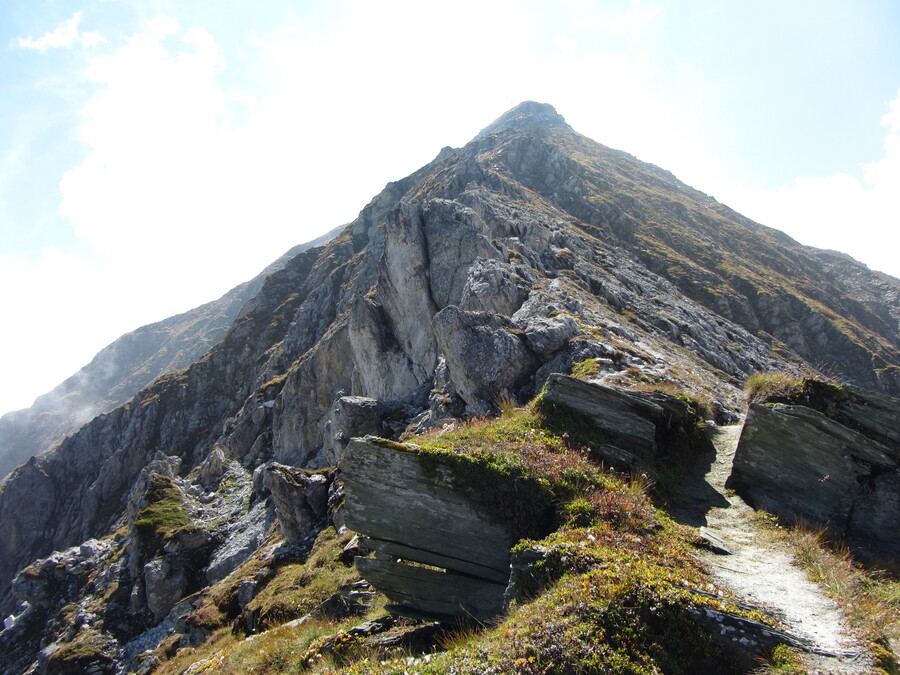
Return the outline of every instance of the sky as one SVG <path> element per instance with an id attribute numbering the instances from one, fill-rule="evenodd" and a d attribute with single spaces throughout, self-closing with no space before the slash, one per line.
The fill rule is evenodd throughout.
<path id="1" fill-rule="evenodd" d="M 763 224 L 783 230 L 802 243 L 845 252 L 871 267 L 900 278 L 900 4 L 893 0 L 493 0 L 456 0 L 452 4 L 386 0 L 253 0 L 4 0 L 0 5 L 0 314 L 0 413 L 24 407 L 89 362 L 98 351 L 124 333 L 211 300 L 251 277 L 288 249 L 350 220 L 387 182 L 401 178 L 433 159 L 444 145 L 461 146 L 502 113 L 525 99 L 551 103 L 579 133 L 672 171 L 678 178 Z"/>

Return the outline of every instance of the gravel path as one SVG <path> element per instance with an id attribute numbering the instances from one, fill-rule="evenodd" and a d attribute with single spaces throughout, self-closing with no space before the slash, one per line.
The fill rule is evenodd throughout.
<path id="1" fill-rule="evenodd" d="M 810 646 L 806 657 L 809 673 L 862 674 L 875 672 L 867 649 L 854 636 L 839 607 L 793 563 L 793 556 L 788 547 L 770 535 L 766 536 L 752 509 L 738 496 L 728 494 L 724 485 L 729 474 L 741 426 L 710 428 L 710 436 L 716 448 L 716 455 L 703 477 L 704 490 L 688 487 L 692 494 L 674 510 L 686 522 L 701 526 L 701 531 L 730 551 L 728 556 L 704 551 L 701 556 L 719 583 L 746 598 L 748 602 L 764 607 L 775 616 L 803 643 Z"/>

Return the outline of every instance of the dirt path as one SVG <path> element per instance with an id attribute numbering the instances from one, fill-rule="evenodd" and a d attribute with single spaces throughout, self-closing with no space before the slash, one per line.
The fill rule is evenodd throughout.
<path id="1" fill-rule="evenodd" d="M 741 426 L 711 428 L 710 436 L 716 448 L 715 458 L 698 484 L 688 488 L 690 495 L 676 509 L 685 521 L 700 526 L 703 533 L 731 552 L 727 555 L 704 552 L 702 556 L 718 582 L 743 596 L 752 604 L 763 606 L 783 622 L 790 632 L 810 648 L 807 658 L 810 673 L 835 673 L 860 674 L 873 672 L 874 668 L 868 650 L 855 639 L 837 604 L 809 579 L 804 571 L 793 564 L 793 556 L 787 546 L 764 532 L 764 528 L 741 498 L 726 491 L 725 482 L 729 474 Z"/>

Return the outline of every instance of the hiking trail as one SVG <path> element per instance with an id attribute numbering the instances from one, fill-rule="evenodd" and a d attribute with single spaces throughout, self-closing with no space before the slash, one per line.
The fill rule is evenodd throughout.
<path id="1" fill-rule="evenodd" d="M 709 428 L 709 435 L 715 447 L 715 457 L 704 458 L 709 464 L 704 473 L 699 471 L 686 480 L 673 510 L 673 516 L 682 522 L 700 528 L 701 534 L 730 553 L 725 555 L 703 550 L 699 555 L 717 582 L 778 619 L 792 636 L 805 646 L 804 657 L 809 673 L 861 675 L 874 672 L 874 665 L 867 647 L 854 633 L 839 606 L 794 563 L 794 556 L 787 544 L 765 531 L 766 526 L 755 516 L 755 511 L 738 496 L 725 489 L 725 482 L 731 472 L 734 454 L 743 427 L 739 425 Z"/>

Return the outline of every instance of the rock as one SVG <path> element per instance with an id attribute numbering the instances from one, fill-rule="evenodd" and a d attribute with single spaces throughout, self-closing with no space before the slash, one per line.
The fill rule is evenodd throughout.
<path id="1" fill-rule="evenodd" d="M 172 608 L 182 597 L 187 587 L 188 581 L 182 570 L 172 566 L 167 558 L 157 558 L 146 564 L 143 568 L 147 606 L 153 615 L 155 623 L 161 621 Z"/>
<path id="2" fill-rule="evenodd" d="M 253 580 L 247 580 L 241 582 L 238 587 L 237 596 L 237 602 L 242 610 L 253 598 L 256 592 L 257 582 Z"/>
<path id="3" fill-rule="evenodd" d="M 740 415 L 729 409 L 718 399 L 710 401 L 710 407 L 713 414 L 713 420 L 715 424 L 721 426 L 734 425 L 739 423 L 741 419 Z"/>
<path id="4" fill-rule="evenodd" d="M 900 555 L 900 544 L 895 535 L 896 525 L 900 520 L 900 446 L 891 439 L 896 429 L 883 421 L 892 417 L 900 420 L 900 401 L 854 388 L 852 398 L 838 403 L 832 417 L 804 406 L 778 404 L 771 406 L 751 404 L 735 455 L 733 472 L 726 483 L 754 507 L 764 509 L 786 518 L 828 527 L 861 553 L 878 556 Z M 855 425 L 860 431 L 841 424 L 837 419 Z"/>
<path id="5" fill-rule="evenodd" d="M 256 405 L 246 410 L 226 428 L 226 432 L 218 441 L 218 446 L 223 452 L 223 457 L 240 461 L 252 452 L 257 440 L 264 431 L 268 417 L 271 409 L 263 405 Z"/>
<path id="6" fill-rule="evenodd" d="M 326 419 L 323 452 L 330 466 L 337 466 L 342 457 L 350 438 L 370 434 L 378 435 L 381 431 L 381 418 L 384 413 L 383 408 L 376 399 L 358 396 L 341 396 L 333 404 Z"/>
<path id="7" fill-rule="evenodd" d="M 471 264 L 459 303 L 460 308 L 470 311 L 485 311 L 504 316 L 512 316 L 527 298 L 526 282 L 516 273 L 510 265 L 495 259 L 478 259 Z"/>
<path id="8" fill-rule="evenodd" d="M 497 521 L 476 497 L 457 488 L 450 469 L 425 470 L 414 447 L 370 438 L 351 440 L 339 473 L 345 487 L 345 519 L 347 527 L 365 536 L 361 541 L 366 548 L 375 551 L 375 558 L 356 557 L 356 564 L 361 574 L 392 601 L 392 610 L 402 614 L 439 618 L 464 617 L 486 620 L 502 611 L 504 591 L 509 577 L 509 550 L 515 539 L 507 526 Z M 536 521 L 532 523 L 536 533 L 542 526 Z M 421 564 L 412 567 L 400 560 Z"/>
<path id="9" fill-rule="evenodd" d="M 215 448 L 201 464 L 199 468 L 198 479 L 201 484 L 206 487 L 212 486 L 221 478 L 224 473 L 225 467 L 225 457 L 221 448 Z"/>
<path id="10" fill-rule="evenodd" d="M 519 337 L 506 330 L 497 316 L 481 312 L 467 312 L 451 305 L 434 316 L 433 323 L 439 346 L 446 359 L 451 378 L 461 398 L 466 402 L 468 412 L 483 415 L 492 405 L 497 396 L 504 390 L 515 392 L 527 384 L 536 365 L 536 361 Z"/>
<path id="11" fill-rule="evenodd" d="M 596 429 L 605 442 L 597 444 L 613 462 L 630 462 L 629 454 L 650 458 L 666 454 L 679 446 L 692 447 L 696 450 L 708 449 L 710 443 L 705 433 L 697 432 L 696 424 L 699 418 L 686 401 L 663 394 L 630 391 L 586 382 L 560 374 L 551 374 L 548 379 L 542 401 L 551 417 L 555 415 L 562 419 L 571 414 L 578 416 Z"/>
<path id="12" fill-rule="evenodd" d="M 229 526 L 222 545 L 213 552 L 206 570 L 206 579 L 209 584 L 215 584 L 226 577 L 252 555 L 264 540 L 274 517 L 273 510 L 267 509 L 265 503 L 261 501 L 252 506 L 246 515 L 233 525 Z"/>
<path id="13" fill-rule="evenodd" d="M 286 541 L 292 544 L 299 544 L 317 528 L 324 525 L 328 507 L 328 493 L 330 481 L 324 474 L 308 474 L 302 470 L 273 462 L 266 468 L 264 481 L 266 488 L 270 490 L 275 502 L 275 509 L 279 522 L 279 528 Z"/>
<path id="14" fill-rule="evenodd" d="M 581 332 L 576 321 L 570 316 L 558 316 L 551 318 L 535 318 L 530 320 L 523 326 L 525 342 L 530 350 L 541 359 L 545 360 L 566 346 L 569 340 Z"/>

